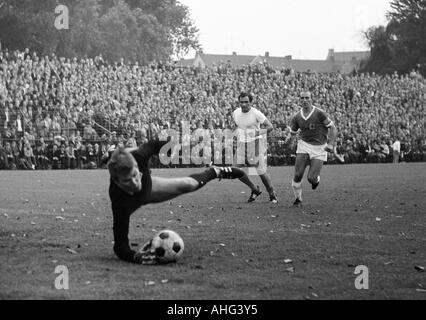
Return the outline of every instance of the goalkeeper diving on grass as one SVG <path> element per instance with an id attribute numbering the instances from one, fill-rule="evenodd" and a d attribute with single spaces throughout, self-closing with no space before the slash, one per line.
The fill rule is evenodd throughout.
<path id="1" fill-rule="evenodd" d="M 146 255 L 142 252 L 136 252 L 130 248 L 128 238 L 130 217 L 136 210 L 142 206 L 153 203 L 160 203 L 174 198 L 180 195 L 192 192 L 198 190 L 214 179 L 242 179 L 246 174 L 243 170 L 233 167 L 211 167 L 203 172 L 180 178 L 166 178 L 151 176 L 151 172 L 149 166 L 149 160 L 152 155 L 159 153 L 162 147 L 167 141 L 152 140 L 136 148 L 126 148 L 120 147 L 111 153 L 107 166 L 110 174 L 109 196 L 111 200 L 113 219 L 114 249 L 115 254 L 121 259 L 129 262 L 141 264 L 147 259 Z"/>

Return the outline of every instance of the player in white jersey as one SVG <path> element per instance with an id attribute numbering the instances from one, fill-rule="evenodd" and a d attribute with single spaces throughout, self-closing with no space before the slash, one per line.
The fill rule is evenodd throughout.
<path id="1" fill-rule="evenodd" d="M 313 190 L 317 188 L 320 182 L 320 173 L 324 162 L 327 162 L 327 152 L 333 152 L 335 140 L 337 135 L 337 131 L 334 124 L 323 110 L 312 105 L 311 96 L 311 92 L 307 91 L 301 93 L 300 97 L 301 105 L 301 110 L 292 117 L 290 126 L 291 132 L 291 144 L 299 131 L 296 155 L 295 170 L 294 178 L 292 182 L 292 186 L 296 200 L 293 205 L 298 206 L 302 204 L 302 180 L 306 167 L 310 165 L 307 178 L 311 185 Z"/>
<path id="2" fill-rule="evenodd" d="M 278 203 L 277 197 L 274 191 L 270 178 L 267 173 L 267 141 L 266 133 L 273 130 L 273 126 L 262 112 L 251 106 L 253 99 L 253 95 L 246 93 L 241 93 L 238 98 L 240 107 L 233 112 L 233 118 L 238 128 L 238 144 L 236 158 L 234 165 L 238 167 L 247 166 L 252 166 L 256 167 L 257 174 L 259 175 L 269 194 L 271 203 Z M 251 194 L 247 202 L 253 202 L 261 193 L 259 186 L 255 186 L 247 175 L 240 179 L 243 183 L 250 187 Z M 265 126 L 265 129 L 261 130 L 261 126 Z"/>

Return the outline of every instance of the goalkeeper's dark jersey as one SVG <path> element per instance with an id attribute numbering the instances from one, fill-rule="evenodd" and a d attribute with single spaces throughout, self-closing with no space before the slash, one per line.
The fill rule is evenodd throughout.
<path id="1" fill-rule="evenodd" d="M 151 156 L 159 152 L 161 148 L 166 142 L 156 141 L 150 141 L 131 153 L 136 160 L 140 171 L 142 174 L 142 186 L 141 191 L 132 195 L 125 192 L 116 185 L 111 178 L 110 181 L 109 194 L 111 201 L 113 216 L 114 250 L 114 251 L 119 258 L 126 261 L 133 262 L 135 251 L 130 248 L 128 238 L 130 215 L 142 206 L 147 204 L 150 202 L 150 198 L 152 186 L 150 171 L 148 163 Z"/>

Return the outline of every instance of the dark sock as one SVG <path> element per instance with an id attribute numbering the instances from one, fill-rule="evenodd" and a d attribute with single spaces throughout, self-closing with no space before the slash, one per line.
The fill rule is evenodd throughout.
<path id="1" fill-rule="evenodd" d="M 216 171 L 212 168 L 209 169 L 201 173 L 194 174 L 190 175 L 190 177 L 196 180 L 199 184 L 198 190 L 210 181 L 216 179 L 217 177 Z"/>
<path id="2" fill-rule="evenodd" d="M 245 176 L 247 176 L 244 170 L 240 169 L 241 168 L 232 167 L 232 179 L 240 179 L 244 177 Z"/>

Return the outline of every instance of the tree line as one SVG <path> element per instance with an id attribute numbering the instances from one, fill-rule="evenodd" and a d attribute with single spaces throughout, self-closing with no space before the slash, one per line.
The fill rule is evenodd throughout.
<path id="1" fill-rule="evenodd" d="M 415 70 L 426 76 L 426 0 L 395 0 L 391 2 L 391 9 L 387 14 L 388 22 L 386 26 L 374 26 L 368 29 L 364 34 L 369 46 L 371 50 L 371 57 L 364 64 L 361 70 L 363 72 L 375 72 L 379 74 L 388 74 L 396 71 L 400 73 L 408 73 Z"/>
<path id="2" fill-rule="evenodd" d="M 55 54 L 66 57 L 93 57 L 101 54 L 107 61 L 116 61 L 122 58 L 129 61 L 137 61 L 144 64 L 154 61 L 164 61 L 185 56 L 191 49 L 200 50 L 199 31 L 191 18 L 189 8 L 176 0 L 0 0 L 0 39 L 2 46 L 11 50 L 28 48 L 41 54 Z M 365 31 L 364 36 L 371 50 L 371 57 L 362 64 L 361 72 L 375 72 L 379 74 L 387 74 L 395 72 L 408 73 L 413 70 L 418 70 L 426 76 L 426 0 L 392 0 L 391 9 L 387 14 L 388 20 L 387 26 L 374 26 Z M 55 9 L 59 4 L 67 6 L 69 10 L 69 29 L 57 30 L 54 25 Z"/>
<path id="3" fill-rule="evenodd" d="M 116 61 L 122 58 L 128 61 L 137 61 L 142 64 L 154 61 L 166 61 L 173 57 L 182 57 L 192 49 L 199 50 L 201 47 L 198 40 L 199 32 L 191 18 L 188 7 L 175 0 L 20 0 L 0 0 L 0 40 L 3 47 L 12 50 L 28 48 L 41 54 L 49 54 L 54 53 L 59 56 L 70 57 L 93 57 L 101 54 L 107 61 Z M 57 16 L 55 9 L 59 4 L 68 7 L 69 21 L 69 28 L 60 30 L 55 27 L 54 23 Z"/>

